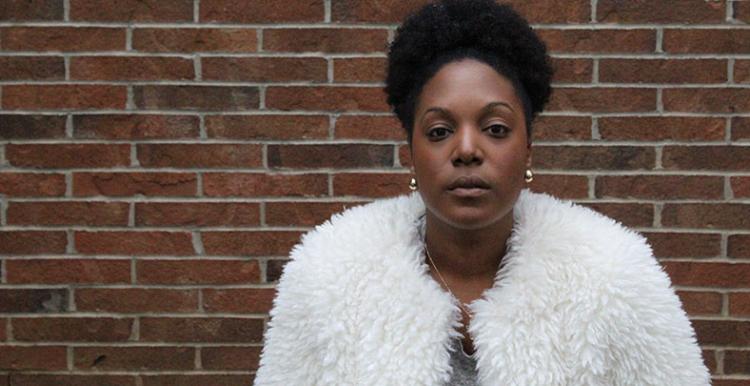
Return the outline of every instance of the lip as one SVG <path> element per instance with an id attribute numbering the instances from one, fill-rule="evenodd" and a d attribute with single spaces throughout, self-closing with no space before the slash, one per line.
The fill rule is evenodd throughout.
<path id="1" fill-rule="evenodd" d="M 458 177 L 446 188 L 450 191 L 459 190 L 457 189 L 468 190 L 487 190 L 491 187 L 485 180 L 480 177 L 476 175 L 466 175 Z"/>
<path id="2" fill-rule="evenodd" d="M 481 196 L 487 193 L 490 189 L 480 188 L 462 188 L 461 187 L 457 188 L 451 189 L 447 192 L 458 197 L 473 198 Z"/>

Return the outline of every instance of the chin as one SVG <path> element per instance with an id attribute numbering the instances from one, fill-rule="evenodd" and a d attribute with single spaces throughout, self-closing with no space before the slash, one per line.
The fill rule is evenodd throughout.
<path id="1" fill-rule="evenodd" d="M 489 226 L 503 219 L 507 213 L 499 208 L 489 208 L 485 206 L 453 206 L 443 210 L 436 210 L 432 212 L 444 222 L 455 228 L 467 230 L 476 229 L 481 229 Z"/>

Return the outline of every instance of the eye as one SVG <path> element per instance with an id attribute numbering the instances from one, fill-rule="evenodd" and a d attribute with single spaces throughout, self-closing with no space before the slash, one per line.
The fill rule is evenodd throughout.
<path id="1" fill-rule="evenodd" d="M 450 132 L 448 128 L 444 127 L 436 127 L 428 131 L 428 137 L 432 139 L 439 139 L 445 136 Z"/>
<path id="2" fill-rule="evenodd" d="M 499 124 L 493 124 L 489 126 L 485 129 L 485 130 L 489 131 L 492 135 L 500 137 L 504 137 L 507 136 L 510 130 L 507 126 Z"/>

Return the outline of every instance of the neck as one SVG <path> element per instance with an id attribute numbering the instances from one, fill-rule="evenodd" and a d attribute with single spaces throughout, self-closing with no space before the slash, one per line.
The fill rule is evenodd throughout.
<path id="1" fill-rule="evenodd" d="M 430 256 L 443 276 L 450 277 L 457 280 L 473 281 L 487 279 L 494 279 L 501 260 L 505 254 L 507 242 L 511 232 L 513 223 L 513 216 L 512 211 L 498 221 L 484 228 L 478 229 L 462 229 L 454 227 L 442 221 L 427 210 L 426 217 L 425 241 Z"/>

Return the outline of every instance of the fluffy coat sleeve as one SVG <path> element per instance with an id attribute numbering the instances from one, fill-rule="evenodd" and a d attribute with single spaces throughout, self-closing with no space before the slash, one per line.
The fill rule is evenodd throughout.
<path id="1" fill-rule="evenodd" d="M 611 304 L 607 307 L 610 347 L 609 354 L 612 361 L 613 385 L 710 386 L 710 374 L 703 361 L 700 348 L 697 343 L 694 331 L 668 276 L 653 255 L 647 243 L 643 242 L 629 244 L 629 249 L 624 253 L 630 257 L 622 260 L 624 264 L 617 266 L 618 273 L 613 275 L 607 292 Z"/>

